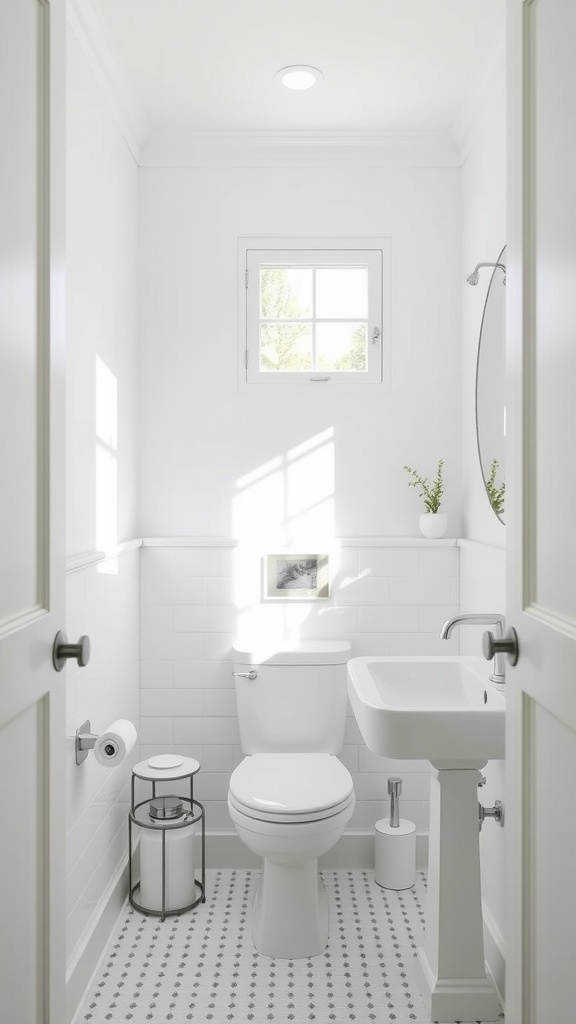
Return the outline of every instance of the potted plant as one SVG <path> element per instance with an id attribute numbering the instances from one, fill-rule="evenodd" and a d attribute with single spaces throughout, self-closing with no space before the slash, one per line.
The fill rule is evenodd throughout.
<path id="1" fill-rule="evenodd" d="M 431 483 L 427 477 L 423 477 L 414 469 L 406 464 L 404 468 L 413 479 L 409 480 L 409 485 L 419 489 L 419 496 L 423 498 L 425 511 L 420 517 L 419 524 L 422 534 L 431 539 L 437 539 L 443 537 L 447 527 L 447 515 L 439 511 L 444 490 L 443 473 L 444 460 L 440 459 L 437 466 L 436 475 Z"/>
<path id="2" fill-rule="evenodd" d="M 493 459 L 490 468 L 490 473 L 489 477 L 485 482 L 487 492 L 491 507 L 497 516 L 500 518 L 504 515 L 505 490 L 505 481 L 498 485 L 496 479 L 499 468 L 499 463 L 497 459 Z"/>

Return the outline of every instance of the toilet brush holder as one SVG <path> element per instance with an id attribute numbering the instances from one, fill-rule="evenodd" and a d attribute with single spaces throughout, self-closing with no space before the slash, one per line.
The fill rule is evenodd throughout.
<path id="1" fill-rule="evenodd" d="M 416 831 L 414 823 L 400 817 L 399 798 L 402 788 L 402 781 L 398 778 L 388 778 L 388 790 L 391 800 L 390 818 L 377 821 L 375 825 L 375 880 L 381 887 L 397 890 L 410 888 L 415 884 L 416 872 Z"/>

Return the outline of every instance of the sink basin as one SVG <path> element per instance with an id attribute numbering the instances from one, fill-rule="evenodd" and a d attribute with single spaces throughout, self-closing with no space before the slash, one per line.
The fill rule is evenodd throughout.
<path id="1" fill-rule="evenodd" d="M 504 758 L 505 698 L 489 680 L 490 666 L 484 659 L 454 656 L 442 657 L 354 657 L 348 663 L 348 693 L 360 731 L 368 748 L 378 754 L 397 759 L 422 759 L 437 762 L 453 762 L 460 765 L 481 760 Z"/>

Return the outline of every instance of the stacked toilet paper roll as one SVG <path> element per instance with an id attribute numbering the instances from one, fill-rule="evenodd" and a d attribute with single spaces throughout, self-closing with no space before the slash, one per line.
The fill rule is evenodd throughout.
<path id="1" fill-rule="evenodd" d="M 113 767 L 121 763 L 131 751 L 137 741 L 137 732 L 133 723 L 128 720 L 119 719 L 113 722 L 104 733 L 99 736 L 94 747 L 94 754 L 98 763 L 104 766 Z"/>

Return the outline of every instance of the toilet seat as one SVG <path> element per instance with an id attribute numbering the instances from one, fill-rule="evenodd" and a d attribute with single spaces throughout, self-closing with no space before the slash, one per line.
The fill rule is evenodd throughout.
<path id="1" fill-rule="evenodd" d="M 349 772 L 335 755 L 319 753 L 290 753 L 286 754 L 258 754 L 247 756 L 235 770 L 230 780 L 229 803 L 240 813 L 256 820 L 283 823 L 305 823 L 333 817 L 349 806 L 354 799 L 353 783 Z"/>
<path id="2" fill-rule="evenodd" d="M 268 813 L 261 811 L 257 811 L 239 803 L 229 793 L 228 802 L 230 812 L 235 811 L 244 818 L 248 818 L 256 822 L 283 825 L 310 825 L 321 820 L 328 820 L 337 816 L 354 802 L 353 794 L 346 800 L 333 807 L 320 810 L 316 812 L 300 815 L 294 814 L 289 816 L 275 813 Z"/>

